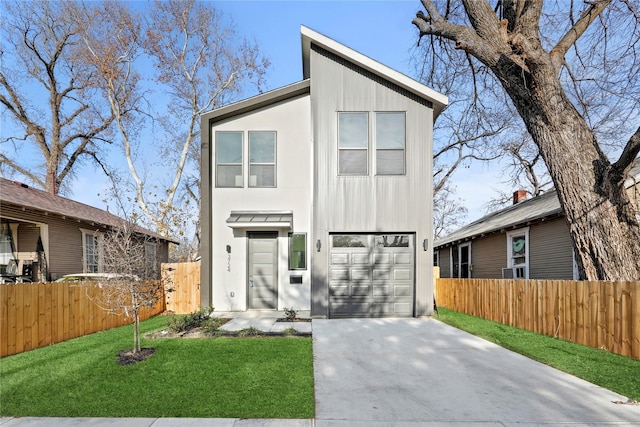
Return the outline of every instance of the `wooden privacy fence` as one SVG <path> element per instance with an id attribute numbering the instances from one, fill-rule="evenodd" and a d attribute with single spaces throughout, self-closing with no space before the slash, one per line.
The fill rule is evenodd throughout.
<path id="1" fill-rule="evenodd" d="M 163 287 L 165 291 L 165 304 L 166 310 L 178 314 L 184 314 L 196 311 L 200 308 L 200 262 L 186 262 L 182 263 L 163 263 L 161 267 Z"/>
<path id="2" fill-rule="evenodd" d="M 436 295 L 438 305 L 457 311 L 544 334 L 640 359 L 640 282 L 628 282 L 532 280 L 454 279 L 436 279 Z"/>
<path id="3" fill-rule="evenodd" d="M 75 282 L 55 282 L 51 283 L 21 283 L 0 285 L 0 357 L 15 354 L 104 330 L 132 323 L 133 319 L 122 315 L 115 315 L 101 309 L 91 300 L 103 291 L 97 286 L 86 287 Z M 141 320 L 149 318 L 164 311 L 164 302 L 162 298 L 155 307 L 142 309 Z"/>

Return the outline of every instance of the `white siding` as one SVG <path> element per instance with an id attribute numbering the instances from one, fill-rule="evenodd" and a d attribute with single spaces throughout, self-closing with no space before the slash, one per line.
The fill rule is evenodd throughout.
<path id="1" fill-rule="evenodd" d="M 211 158 L 215 160 L 215 131 L 244 131 L 244 188 L 215 188 L 215 180 L 212 187 L 211 209 L 212 247 L 213 270 L 212 274 L 213 304 L 217 311 L 239 311 L 247 309 L 247 237 L 245 229 L 232 229 L 225 223 L 231 211 L 254 210 L 293 211 L 293 230 L 280 229 L 278 241 L 279 274 L 278 297 L 278 308 L 291 307 L 297 310 L 310 310 L 310 269 L 288 271 L 288 231 L 307 233 L 307 245 L 311 246 L 310 224 L 311 190 L 311 171 L 310 108 L 309 95 L 286 100 L 270 106 L 215 123 L 211 128 Z M 248 131 L 276 131 L 277 139 L 276 188 L 248 188 Z M 290 275 L 303 275 L 303 284 L 290 284 Z M 231 246 L 231 255 L 226 252 L 226 245 Z M 211 170 L 215 172 L 215 164 L 211 164 Z M 307 258 L 309 265 L 310 257 L 308 247 Z"/>

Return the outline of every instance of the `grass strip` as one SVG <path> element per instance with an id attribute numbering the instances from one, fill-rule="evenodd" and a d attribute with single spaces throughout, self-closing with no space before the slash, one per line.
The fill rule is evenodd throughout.
<path id="1" fill-rule="evenodd" d="M 583 379 L 637 401 L 640 401 L 640 360 L 612 353 L 602 350 L 507 325 L 439 307 L 440 316 L 438 320 L 465 331 L 535 360 Z"/>
<path id="2" fill-rule="evenodd" d="M 151 358 L 135 365 L 121 366 L 115 361 L 118 351 L 132 347 L 132 326 L 125 326 L 0 359 L 0 416 L 101 417 L 187 417 L 254 418 L 314 418 L 314 406 L 312 343 L 310 338 L 257 338 L 143 339 L 142 347 L 155 347 L 156 352 Z M 167 324 L 167 317 L 156 317 L 142 323 L 143 334 L 161 329 Z"/>

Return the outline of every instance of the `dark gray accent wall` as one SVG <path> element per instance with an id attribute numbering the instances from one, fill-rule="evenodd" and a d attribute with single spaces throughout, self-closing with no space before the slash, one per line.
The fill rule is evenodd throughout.
<path id="1" fill-rule="evenodd" d="M 325 50 L 312 46 L 310 62 L 311 89 L 312 133 L 314 148 L 314 188 L 312 260 L 311 312 L 312 316 L 328 316 L 328 291 L 327 276 L 329 241 L 329 232 L 393 232 L 416 233 L 416 315 L 430 315 L 433 309 L 432 203 L 431 199 L 432 177 L 432 134 L 433 112 L 429 102 Z M 371 166 L 367 176 L 338 176 L 337 163 L 337 113 L 343 111 L 367 112 L 394 111 L 406 111 L 406 176 L 376 176 Z M 369 145 L 369 166 L 375 149 Z M 423 250 L 424 239 L 428 239 L 427 251 Z M 317 239 L 321 246 L 320 253 L 315 249 Z M 373 132 L 370 119 L 369 133 Z"/>

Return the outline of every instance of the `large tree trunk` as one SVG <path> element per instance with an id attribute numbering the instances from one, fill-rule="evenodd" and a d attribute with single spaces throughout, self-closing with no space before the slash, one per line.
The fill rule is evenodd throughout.
<path id="1" fill-rule="evenodd" d="M 605 0 L 589 3 L 578 19 L 572 22 L 572 26 L 549 52 L 541 44 L 539 23 L 544 2 L 505 0 L 496 9 L 485 0 L 461 0 L 469 25 L 465 23 L 458 24 L 449 21 L 449 8 L 443 16 L 432 0 L 421 0 L 427 14 L 419 12 L 413 22 L 418 27 L 421 36 L 432 35 L 454 41 L 457 49 L 462 49 L 486 65 L 498 79 L 513 102 L 545 161 L 558 193 L 570 231 L 581 278 L 592 280 L 640 280 L 640 226 L 624 186 L 625 173 L 640 150 L 640 128 L 628 142 L 619 161 L 613 165 L 603 152 L 587 123 L 571 102 L 561 84 L 560 73 L 565 60 L 565 54 L 609 5 L 612 0 Z M 498 10 L 502 12 L 501 16 L 495 15 Z"/>
<path id="2" fill-rule="evenodd" d="M 552 68 L 527 75 L 523 80 L 509 76 L 498 67 L 495 74 L 503 76 L 503 85 L 513 101 L 544 158 L 557 190 L 573 240 L 580 278 L 604 280 L 637 280 L 640 276 L 640 237 L 638 224 L 634 211 L 624 187 L 624 176 L 621 171 L 617 171 L 602 152 L 592 132 L 565 94 Z"/>

